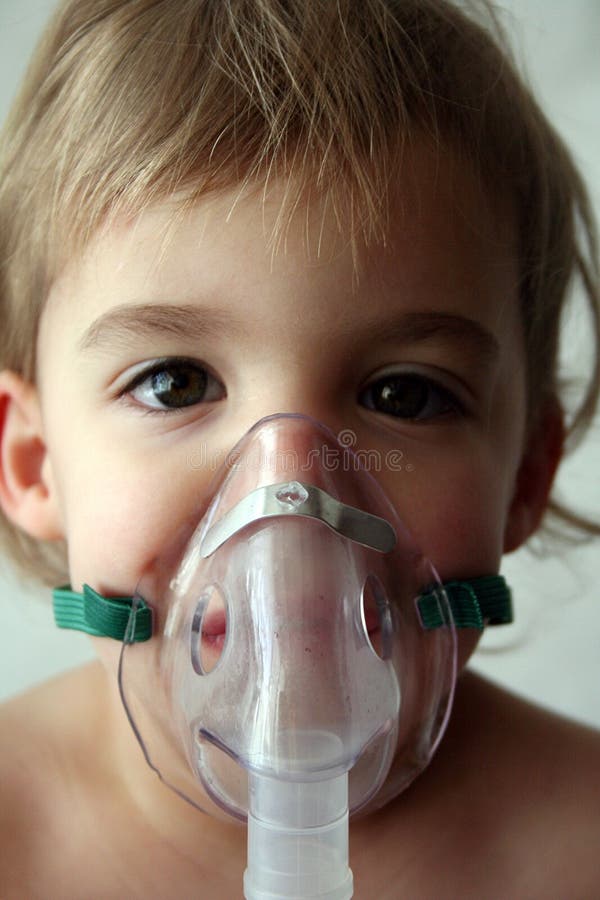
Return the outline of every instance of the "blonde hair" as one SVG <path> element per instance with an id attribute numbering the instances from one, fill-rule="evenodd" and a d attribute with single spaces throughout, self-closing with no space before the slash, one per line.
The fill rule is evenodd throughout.
<path id="1" fill-rule="evenodd" d="M 592 373 L 568 427 L 572 445 L 588 428 L 598 396 L 600 328 L 597 246 L 587 194 L 568 152 L 519 77 L 506 49 L 499 49 L 497 23 L 485 2 L 479 5 L 497 39 L 456 5 L 445 0 L 96 0 L 64 0 L 44 35 L 4 130 L 0 168 L 0 300 L 4 327 L 0 342 L 0 365 L 34 380 L 37 325 L 49 288 L 65 259 L 80 252 L 96 229 L 119 210 L 137 212 L 153 201 L 185 188 L 188 204 L 208 191 L 285 175 L 290 180 L 289 211 L 311 187 L 326 195 L 342 220 L 367 240 L 385 233 L 387 189 L 393 182 L 403 142 L 423 133 L 442 150 L 449 145 L 490 189 L 515 198 L 521 266 L 520 298 L 526 342 L 531 419 L 558 391 L 558 346 L 562 311 L 574 279 L 582 281 L 596 347 Z M 3 521 L 4 542 L 20 567 L 54 584 L 65 576 L 64 547 L 39 545 Z M 578 527 L 593 527 L 555 504 L 549 511 Z"/>

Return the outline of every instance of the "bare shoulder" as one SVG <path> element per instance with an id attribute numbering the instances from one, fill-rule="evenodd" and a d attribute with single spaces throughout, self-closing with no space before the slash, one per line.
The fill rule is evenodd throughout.
<path id="1" fill-rule="evenodd" d="M 44 823 L 41 813 L 44 804 L 37 787 L 38 777 L 35 764 L 35 754 L 32 747 L 32 735 L 26 711 L 20 712 L 21 703 L 17 698 L 0 707 L 0 792 L 3 800 L 0 806 L 0 882 L 9 897 L 18 897 L 18 885 L 26 885 L 29 871 L 34 863 L 32 845 L 33 824 L 38 821 L 43 829 Z"/>
<path id="2" fill-rule="evenodd" d="M 464 777 L 479 798 L 472 806 L 481 835 L 491 835 L 493 854 L 507 863 L 505 871 L 513 874 L 515 896 L 555 896 L 588 897 L 596 894 L 600 879 L 600 732 L 564 718 L 528 702 L 472 674 L 467 674 L 457 696 L 454 727 L 448 737 L 472 734 L 472 739 L 466 757 L 469 773 Z M 500 823 L 501 829 L 489 829 L 492 821 Z"/>
<path id="3" fill-rule="evenodd" d="M 218 835 L 211 837 L 197 811 L 189 807 L 162 785 L 146 765 L 120 704 L 115 715 L 116 689 L 98 663 L 92 663 L 40 686 L 0 707 L 0 894 L 3 900 L 114 900 L 122 898 L 186 899 L 198 896 L 198 884 L 212 886 L 204 895 L 214 900 L 234 896 L 232 881 L 239 885 L 243 866 L 232 860 L 244 845 L 237 829 L 224 850 L 219 850 Z"/>
<path id="4" fill-rule="evenodd" d="M 432 898 L 484 897 L 489 900 L 526 897 L 535 900 L 558 896 L 582 900 L 598 895 L 600 876 L 600 734 L 541 709 L 468 672 L 459 679 L 453 713 L 446 734 L 431 764 L 404 794 L 372 816 L 358 823 L 354 830 L 354 863 L 357 894 L 387 900 L 401 896 Z"/>
<path id="5" fill-rule="evenodd" d="M 69 801 L 73 785 L 80 777 L 80 755 L 78 751 L 83 744 L 81 735 L 87 726 L 81 714 L 83 696 L 98 677 L 94 665 L 65 674 L 12 699 L 0 706 L 0 786 L 2 797 L 0 809 L 0 881 L 3 887 L 3 898 L 43 896 L 44 890 L 41 883 L 58 856 L 67 852 L 68 838 L 78 828 Z"/>
<path id="6" fill-rule="evenodd" d="M 596 809 L 595 802 L 600 796 L 600 782 L 597 777 L 600 771 L 600 731 L 576 722 L 530 702 L 472 673 L 467 673 L 462 680 L 462 690 L 458 691 L 454 714 L 458 729 L 465 727 L 469 721 L 477 730 L 476 745 L 497 747 L 495 763 L 512 778 L 543 789 L 549 799 L 579 795 L 584 804 L 583 808 L 578 804 L 581 814 L 588 805 Z M 506 755 L 499 760 L 497 753 L 501 751 Z"/>

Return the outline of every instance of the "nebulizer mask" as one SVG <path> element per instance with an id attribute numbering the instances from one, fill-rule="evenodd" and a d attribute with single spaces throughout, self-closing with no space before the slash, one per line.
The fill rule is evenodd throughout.
<path id="1" fill-rule="evenodd" d="M 509 618 L 508 594 L 499 577 L 443 586 L 365 464 L 362 458 L 324 426 L 305 415 L 281 414 L 261 420 L 244 436 L 220 468 L 198 518 L 152 566 L 131 598 L 103 598 L 87 586 L 81 596 L 65 590 L 54 592 L 58 624 L 106 634 L 110 617 L 123 636 L 118 682 L 125 709 L 149 764 L 169 786 L 200 809 L 248 823 L 248 861 L 244 881 L 245 898 L 323 898 L 341 900 L 352 896 L 352 874 L 348 862 L 348 816 L 376 808 L 401 792 L 428 763 L 441 737 L 450 712 L 456 675 L 456 628 Z"/>

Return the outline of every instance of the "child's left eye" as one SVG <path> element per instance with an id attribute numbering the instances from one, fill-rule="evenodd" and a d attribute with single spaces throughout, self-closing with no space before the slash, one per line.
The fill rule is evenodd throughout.
<path id="1" fill-rule="evenodd" d="M 191 360 L 173 358 L 158 361 L 138 373 L 121 392 L 121 396 L 129 396 L 138 404 L 148 409 L 159 411 L 175 410 L 220 399 L 225 395 L 225 389 L 204 367 Z"/>
<path id="2" fill-rule="evenodd" d="M 432 419 L 449 413 L 463 411 L 463 405 L 452 392 L 421 374 L 409 372 L 387 375 L 378 379 L 363 390 L 359 397 L 360 402 L 369 409 L 401 419 L 417 421 Z"/>

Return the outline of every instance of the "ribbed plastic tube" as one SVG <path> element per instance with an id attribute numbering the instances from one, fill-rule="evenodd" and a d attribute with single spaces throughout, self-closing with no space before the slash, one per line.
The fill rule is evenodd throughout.
<path id="1" fill-rule="evenodd" d="M 327 780 L 308 782 L 287 781 L 255 774 L 249 775 L 248 863 L 244 878 L 244 895 L 247 900 L 308 900 L 313 897 L 322 900 L 349 900 L 353 894 L 353 876 L 348 864 L 348 773 Z"/>

